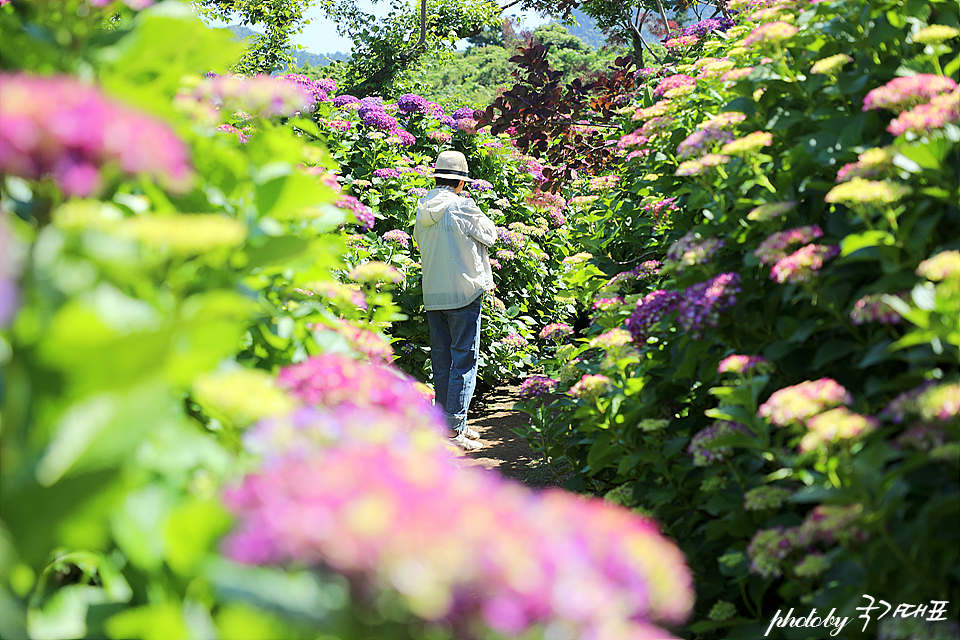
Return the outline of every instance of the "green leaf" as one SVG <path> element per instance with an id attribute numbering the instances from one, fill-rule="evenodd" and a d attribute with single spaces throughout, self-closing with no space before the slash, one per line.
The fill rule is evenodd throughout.
<path id="1" fill-rule="evenodd" d="M 293 173 L 266 181 L 262 184 L 257 185 L 255 199 L 257 211 L 261 217 L 270 217 L 280 220 L 294 219 L 305 208 L 322 204 L 333 200 L 330 190 L 322 188 L 315 178 L 299 173 Z"/>
<path id="2" fill-rule="evenodd" d="M 172 569 L 184 576 L 195 575 L 200 563 L 213 548 L 214 544 L 229 528 L 232 518 L 218 502 L 193 499 L 176 507 L 170 514 L 166 527 L 166 544 L 165 559 Z"/>
<path id="3" fill-rule="evenodd" d="M 841 256 L 847 256 L 867 247 L 884 246 L 896 246 L 896 238 L 888 232 L 881 230 L 870 230 L 859 234 L 854 234 L 846 236 L 841 242 Z"/>
<path id="4" fill-rule="evenodd" d="M 812 370 L 818 370 L 824 365 L 844 357 L 856 351 L 859 347 L 855 342 L 844 340 L 830 340 L 819 347 L 815 355 L 811 366 Z"/>

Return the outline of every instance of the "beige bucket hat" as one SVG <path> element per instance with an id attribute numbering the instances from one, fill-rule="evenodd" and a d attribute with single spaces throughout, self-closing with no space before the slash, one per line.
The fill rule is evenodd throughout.
<path id="1" fill-rule="evenodd" d="M 435 165 L 434 172 L 430 177 L 469 181 L 468 164 L 465 155 L 458 151 L 448 150 L 440 153 L 437 158 Z"/>

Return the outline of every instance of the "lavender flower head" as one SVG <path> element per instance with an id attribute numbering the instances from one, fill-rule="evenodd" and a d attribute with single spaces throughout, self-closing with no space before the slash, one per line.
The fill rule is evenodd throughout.
<path id="1" fill-rule="evenodd" d="M 701 39 L 714 31 L 719 31 L 724 32 L 733 27 L 735 23 L 732 19 L 724 17 L 703 20 L 687 27 L 682 30 L 681 36 L 695 36 Z"/>
<path id="2" fill-rule="evenodd" d="M 739 273 L 724 273 L 704 282 L 692 286 L 686 289 L 677 307 L 677 321 L 681 328 L 695 338 L 702 337 L 705 329 L 717 327 L 721 313 L 733 307 L 741 290 Z"/>
<path id="3" fill-rule="evenodd" d="M 655 333 L 662 319 L 675 310 L 680 302 L 681 294 L 677 292 L 671 292 L 663 290 L 657 290 L 648 294 L 642 299 L 638 301 L 634 310 L 624 323 L 624 328 L 631 333 L 635 342 L 640 345 L 645 344 L 650 337 Z"/>
<path id="4" fill-rule="evenodd" d="M 518 391 L 518 395 L 521 400 L 529 400 L 541 398 L 542 396 L 551 394 L 555 392 L 557 388 L 557 381 L 549 377 L 538 375 L 531 375 L 522 382 Z"/>
<path id="5" fill-rule="evenodd" d="M 454 111 L 451 117 L 457 121 L 465 119 L 475 119 L 474 116 L 475 110 L 470 107 L 463 107 Z"/>
<path id="6" fill-rule="evenodd" d="M 333 100 L 333 105 L 338 108 L 341 108 L 349 104 L 355 103 L 359 103 L 361 101 L 353 95 L 346 94 L 336 96 Z"/>
<path id="7" fill-rule="evenodd" d="M 712 425 L 707 427 L 698 432 L 692 439 L 688 447 L 688 452 L 694 457 L 694 466 L 703 467 L 728 459 L 733 452 L 732 446 L 711 446 L 714 440 L 722 436 L 736 434 L 753 435 L 744 425 L 730 421 L 717 421 Z"/>
<path id="8" fill-rule="evenodd" d="M 697 231 L 690 231 L 671 245 L 666 257 L 667 264 L 681 272 L 685 266 L 690 266 L 707 263 L 724 245 L 724 241 L 715 237 L 703 238 Z"/>
<path id="9" fill-rule="evenodd" d="M 396 129 L 398 125 L 397 119 L 389 115 L 384 111 L 375 107 L 370 107 L 365 113 L 360 114 L 363 124 L 378 130 L 387 132 Z M 361 107 L 361 111 L 365 108 Z"/>
<path id="10" fill-rule="evenodd" d="M 697 130 L 692 133 L 678 145 L 677 152 L 677 157 L 682 158 L 696 158 L 702 156 L 718 144 L 726 144 L 734 139 L 733 134 L 726 130 L 712 127 Z"/>
<path id="11" fill-rule="evenodd" d="M 428 101 L 424 98 L 416 94 L 407 93 L 403 95 L 398 99 L 397 104 L 400 111 L 406 114 L 419 114 L 426 113 L 428 108 Z"/>
<path id="12" fill-rule="evenodd" d="M 771 279 L 778 283 L 800 283 L 812 281 L 825 263 L 840 254 L 840 247 L 835 245 L 827 245 L 811 244 L 778 261 L 771 269 Z"/>

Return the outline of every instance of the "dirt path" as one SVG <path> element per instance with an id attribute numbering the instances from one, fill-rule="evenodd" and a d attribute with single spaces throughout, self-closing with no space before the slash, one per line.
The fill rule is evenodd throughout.
<path id="1" fill-rule="evenodd" d="M 509 385 L 490 390 L 474 398 L 467 423 L 481 434 L 482 449 L 464 454 L 464 466 L 477 466 L 498 471 L 504 475 L 534 487 L 556 486 L 549 469 L 531 450 L 526 440 L 513 431 L 526 426 L 528 419 L 527 414 L 511 409 L 517 398 L 518 385 Z"/>

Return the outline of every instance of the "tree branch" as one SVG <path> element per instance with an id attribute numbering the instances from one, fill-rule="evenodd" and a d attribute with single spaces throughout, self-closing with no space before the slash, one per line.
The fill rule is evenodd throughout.
<path id="1" fill-rule="evenodd" d="M 424 46 L 426 35 L 426 10 L 427 0 L 421 0 L 420 15 L 420 31 L 417 43 L 407 52 L 401 55 L 401 59 L 404 61 L 408 60 L 416 54 L 420 48 Z"/>
<path id="2" fill-rule="evenodd" d="M 670 34 L 670 28 L 662 1 L 663 0 L 656 0 L 657 5 L 663 21 L 665 33 L 665 38 L 668 38 Z"/>

